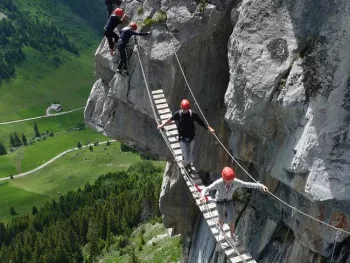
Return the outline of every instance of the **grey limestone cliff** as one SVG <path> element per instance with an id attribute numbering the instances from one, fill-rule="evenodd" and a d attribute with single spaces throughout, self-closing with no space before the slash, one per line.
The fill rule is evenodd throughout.
<path id="1" fill-rule="evenodd" d="M 139 50 L 149 86 L 152 90 L 163 89 L 171 110 L 176 110 L 182 97 L 193 100 L 184 80 L 173 50 L 174 46 L 194 94 L 207 119 L 225 145 L 229 147 L 235 157 L 256 179 L 266 184 L 271 192 L 292 206 L 336 227 L 350 230 L 350 135 L 350 2 L 345 0 L 278 0 L 210 1 L 156 0 L 136 1 L 126 1 L 125 9 L 129 16 L 140 24 L 147 18 L 153 21 L 151 37 L 139 38 Z M 85 109 L 85 120 L 91 127 L 140 151 L 169 162 L 165 172 L 160 200 L 160 206 L 165 226 L 192 237 L 189 252 L 184 256 L 187 262 L 226 262 L 225 257 L 216 246 L 197 210 L 165 144 L 156 129 L 156 124 L 147 95 L 134 44 L 130 42 L 129 77 L 114 73 L 118 58 L 110 58 L 105 38 L 95 53 L 95 69 L 97 80 L 93 87 Z M 334 243 L 336 231 L 292 210 L 271 196 L 255 191 L 242 190 L 236 201 L 237 217 L 237 230 L 248 250 L 258 262 L 329 262 L 335 245 L 333 262 L 350 263 L 350 237 L 342 233 Z M 197 128 L 195 165 L 201 170 L 202 177 L 207 183 L 215 178 L 221 167 L 230 163 L 229 157 L 216 141 L 203 129 Z M 156 20 L 160 10 L 166 13 L 166 21 Z M 238 176 L 245 180 L 251 180 L 241 170 L 237 168 Z M 199 110 L 192 102 L 194 110 Z"/>

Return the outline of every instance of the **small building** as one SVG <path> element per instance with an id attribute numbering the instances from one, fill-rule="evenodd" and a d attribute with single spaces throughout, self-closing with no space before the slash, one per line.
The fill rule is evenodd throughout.
<path id="1" fill-rule="evenodd" d="M 50 104 L 52 105 L 48 108 L 51 110 L 55 110 L 54 111 L 58 112 L 62 110 L 62 105 L 60 104 Z"/>

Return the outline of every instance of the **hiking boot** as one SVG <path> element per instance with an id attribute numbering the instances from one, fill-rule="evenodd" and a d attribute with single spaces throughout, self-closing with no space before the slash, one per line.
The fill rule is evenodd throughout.
<path id="1" fill-rule="evenodd" d="M 190 164 L 189 164 L 185 166 L 185 170 L 186 169 L 188 173 L 192 173 L 192 169 Z"/>
<path id="2" fill-rule="evenodd" d="M 193 165 L 192 163 L 190 166 L 192 173 L 197 173 L 197 171 Z"/>
<path id="3" fill-rule="evenodd" d="M 240 240 L 238 239 L 238 235 L 234 235 L 231 237 L 233 242 L 235 245 L 239 245 L 240 244 Z"/>

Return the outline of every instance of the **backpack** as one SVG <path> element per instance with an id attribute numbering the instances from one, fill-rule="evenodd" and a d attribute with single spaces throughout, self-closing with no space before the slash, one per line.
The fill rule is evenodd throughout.
<path id="1" fill-rule="evenodd" d="M 180 132 L 183 128 L 182 123 L 183 120 L 182 115 L 183 114 L 182 110 L 179 110 L 179 122 L 178 124 L 179 134 Z M 194 119 L 193 121 L 192 114 L 193 114 L 191 109 L 189 109 L 190 118 L 191 124 L 193 127 L 193 128 L 195 132 L 196 128 L 194 124 Z M 192 138 L 191 139 L 192 141 Z"/>

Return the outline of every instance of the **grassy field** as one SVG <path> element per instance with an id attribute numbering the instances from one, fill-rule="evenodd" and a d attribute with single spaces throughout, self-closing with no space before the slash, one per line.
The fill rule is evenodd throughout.
<path id="1" fill-rule="evenodd" d="M 181 240 L 180 236 L 172 237 L 171 238 L 167 236 L 161 239 L 152 239 L 159 235 L 163 235 L 167 233 L 166 229 L 164 228 L 162 224 L 157 224 L 153 225 L 148 223 L 142 225 L 136 229 L 133 233 L 131 240 L 132 244 L 135 248 L 135 254 L 140 261 L 143 262 L 162 263 L 179 262 L 181 259 L 182 251 L 182 247 Z M 126 263 L 130 262 L 130 254 L 125 254 L 121 256 L 119 254 L 118 248 L 112 246 L 110 249 L 111 252 L 106 254 L 99 262 L 102 263 Z M 143 236 L 145 243 L 144 245 L 140 246 L 140 232 L 144 232 Z M 146 243 L 151 240 L 155 240 L 152 242 Z"/>
<path id="2" fill-rule="evenodd" d="M 109 146 L 104 145 L 94 146 L 92 152 L 88 149 L 82 149 L 68 154 L 46 167 L 36 173 L 23 178 L 14 179 L 0 183 L 0 221 L 7 221 L 11 218 L 9 212 L 11 206 L 15 208 L 18 214 L 22 215 L 31 211 L 33 205 L 38 207 L 51 200 L 58 197 L 58 192 L 64 194 L 71 190 L 75 190 L 83 186 L 88 182 L 92 183 L 97 178 L 101 175 L 110 172 L 125 169 L 130 165 L 140 160 L 139 155 L 131 152 L 121 152 L 120 147 L 120 143 L 114 142 Z M 157 162 L 157 164 L 165 167 L 165 163 L 161 162 Z"/>
<path id="3" fill-rule="evenodd" d="M 69 131 L 53 137 L 48 137 L 48 139 L 21 148 L 11 153 L 0 156 L 0 177 L 8 177 L 8 176 L 31 170 L 51 159 L 63 151 L 76 147 L 79 141 L 85 145 L 88 141 L 95 142 L 96 140 L 101 141 L 105 141 L 109 139 L 101 134 L 95 132 L 88 128 L 87 130 L 73 131 Z"/>
<path id="4" fill-rule="evenodd" d="M 70 110 L 84 106 L 88 97 L 95 79 L 93 69 L 93 49 L 83 52 L 79 58 L 68 54 L 64 55 L 65 64 L 57 68 L 49 63 L 44 63 L 42 54 L 32 48 L 26 47 L 24 50 L 27 57 L 27 61 L 17 68 L 17 78 L 0 86 L 0 96 L 1 100 L 0 109 L 0 121 L 7 121 L 45 115 L 46 108 L 52 103 L 62 103 L 65 110 Z"/>

